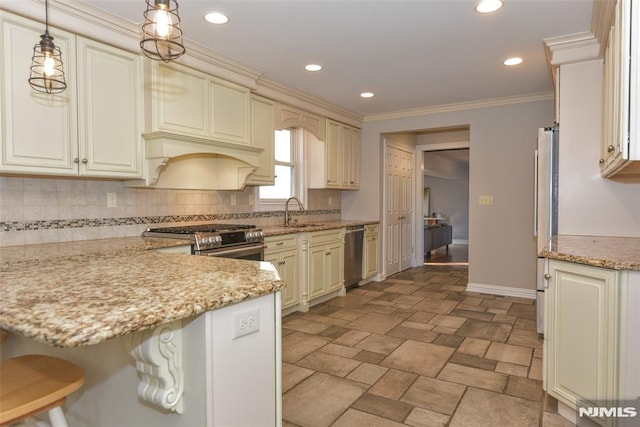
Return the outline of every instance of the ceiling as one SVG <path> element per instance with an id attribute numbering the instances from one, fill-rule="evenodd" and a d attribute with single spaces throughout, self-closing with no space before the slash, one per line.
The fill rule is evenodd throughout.
<path id="1" fill-rule="evenodd" d="M 493 14 L 481 15 L 474 11 L 476 1 L 464 0 L 179 0 L 179 7 L 184 37 L 262 72 L 264 76 L 365 116 L 447 104 L 541 93 L 551 91 L 552 86 L 542 40 L 546 38 L 591 30 L 592 0 L 504 0 L 504 7 Z M 141 22 L 145 4 L 142 0 L 88 0 L 87 2 L 137 23 Z M 206 23 L 201 17 L 210 10 L 222 11 L 231 18 L 228 24 L 217 26 Z M 524 64 L 510 68 L 503 66 L 503 60 L 512 56 L 523 56 Z M 324 68 L 315 74 L 305 71 L 304 66 L 310 63 L 320 63 Z M 364 99 L 358 95 L 366 90 L 375 93 L 374 98 Z"/>

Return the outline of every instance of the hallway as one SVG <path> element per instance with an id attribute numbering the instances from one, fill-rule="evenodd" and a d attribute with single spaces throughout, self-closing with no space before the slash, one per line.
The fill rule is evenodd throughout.
<path id="1" fill-rule="evenodd" d="M 467 267 L 442 267 L 422 266 L 405 271 L 381 282 L 373 282 L 351 291 L 345 296 L 315 306 L 307 313 L 295 313 L 283 318 L 283 426 L 290 426 L 473 426 L 558 426 L 571 425 L 556 414 L 557 401 L 545 396 L 542 389 L 542 342 L 535 330 L 535 300 L 465 292 Z"/>

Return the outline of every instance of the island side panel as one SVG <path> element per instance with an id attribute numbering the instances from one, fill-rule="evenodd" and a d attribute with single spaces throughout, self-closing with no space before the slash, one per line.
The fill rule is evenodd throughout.
<path id="1" fill-rule="evenodd" d="M 54 348 L 16 334 L 11 334 L 2 347 L 1 359 L 29 353 L 47 354 L 63 358 L 77 364 L 85 370 L 86 383 L 79 391 L 71 395 L 64 407 L 69 424 L 78 427 L 146 426 L 169 427 L 234 425 L 241 426 L 280 425 L 279 395 L 281 391 L 280 374 L 280 293 L 276 292 L 207 312 L 201 315 L 182 320 L 182 355 L 185 383 L 182 414 L 164 410 L 140 399 L 137 394 L 139 379 L 134 360 L 130 353 L 131 336 L 124 336 L 93 345 L 71 348 Z M 260 320 L 258 330 L 241 336 L 236 336 L 238 318 L 246 321 L 252 316 L 252 321 Z"/>
<path id="2" fill-rule="evenodd" d="M 94 345 L 71 348 L 55 348 L 16 334 L 10 334 L 7 340 L 2 346 L 0 358 L 6 358 L 30 353 L 47 354 L 69 360 L 84 369 L 86 378 L 85 385 L 76 392 L 70 395 L 63 408 L 70 426 L 81 427 L 144 426 L 165 427 L 206 426 L 205 371 L 205 328 L 204 315 L 182 320 L 183 364 L 185 378 L 184 409 L 183 415 L 162 410 L 138 398 L 137 391 L 139 379 L 134 360 L 128 351 L 130 336 L 119 337 Z"/>

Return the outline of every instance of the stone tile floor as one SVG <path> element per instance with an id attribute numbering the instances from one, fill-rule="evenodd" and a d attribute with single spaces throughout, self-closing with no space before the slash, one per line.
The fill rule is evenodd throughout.
<path id="1" fill-rule="evenodd" d="M 373 282 L 348 292 L 345 296 L 312 307 L 308 313 L 294 313 L 283 318 L 283 425 L 307 427 L 322 426 L 368 427 L 403 426 L 565 426 L 572 425 L 557 414 L 557 401 L 545 395 L 542 389 L 542 341 L 536 332 L 536 309 L 534 300 L 466 292 L 467 268 L 422 266 L 405 271 L 381 282 Z"/>

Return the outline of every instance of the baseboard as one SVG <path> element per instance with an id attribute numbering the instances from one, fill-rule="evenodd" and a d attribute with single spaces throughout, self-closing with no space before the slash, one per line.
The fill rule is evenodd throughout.
<path id="1" fill-rule="evenodd" d="M 492 285 L 473 283 L 468 282 L 466 290 L 468 291 L 480 293 L 497 295 L 506 296 L 518 297 L 530 299 L 536 299 L 536 289 L 526 289 L 510 287 Z"/>
<path id="2" fill-rule="evenodd" d="M 468 239 L 452 239 L 452 244 L 461 244 L 468 245 Z"/>

